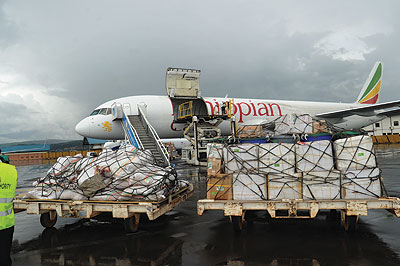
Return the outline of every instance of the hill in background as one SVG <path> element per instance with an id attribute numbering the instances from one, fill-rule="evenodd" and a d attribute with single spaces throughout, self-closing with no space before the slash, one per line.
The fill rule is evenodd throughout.
<path id="1" fill-rule="evenodd" d="M 38 140 L 28 141 L 16 142 L 0 144 L 0 147 L 4 147 L 2 148 L 20 145 L 39 145 L 50 144 L 50 150 L 53 151 L 64 151 L 75 150 L 79 150 L 83 148 L 83 144 L 82 146 L 83 141 L 81 140 L 64 140 L 51 139 L 47 140 Z"/>

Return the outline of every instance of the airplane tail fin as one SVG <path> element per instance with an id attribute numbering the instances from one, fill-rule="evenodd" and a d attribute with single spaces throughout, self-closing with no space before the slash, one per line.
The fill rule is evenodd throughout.
<path id="1" fill-rule="evenodd" d="M 363 87 L 357 99 L 356 103 L 365 104 L 374 104 L 378 102 L 379 94 L 381 87 L 382 80 L 383 66 L 382 62 L 376 62 Z"/>

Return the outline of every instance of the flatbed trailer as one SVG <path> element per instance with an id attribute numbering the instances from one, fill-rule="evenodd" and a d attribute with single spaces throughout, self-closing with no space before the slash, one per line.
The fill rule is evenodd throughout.
<path id="1" fill-rule="evenodd" d="M 400 218 L 400 198 L 394 197 L 382 197 L 378 198 L 359 199 L 315 200 L 307 200 L 299 199 L 291 200 L 287 199 L 281 200 L 260 200 L 248 201 L 203 199 L 197 201 L 197 212 L 200 217 L 206 210 L 223 210 L 225 216 L 229 216 L 234 227 L 235 231 L 241 231 L 245 220 L 246 211 L 267 211 L 270 217 L 274 219 L 303 218 L 315 218 L 320 210 L 340 211 L 340 217 L 346 231 L 351 232 L 355 231 L 359 216 L 364 216 L 368 215 L 368 210 L 375 209 L 383 209 L 388 211 Z"/>
<path id="2" fill-rule="evenodd" d="M 183 202 L 193 194 L 193 184 L 190 185 L 171 195 L 167 199 L 160 201 L 97 201 L 87 200 L 83 201 L 69 200 L 23 199 L 24 194 L 18 194 L 14 201 L 14 212 L 16 213 L 24 211 L 28 214 L 41 214 L 40 221 L 42 226 L 48 228 L 53 227 L 57 220 L 57 216 L 75 218 L 92 218 L 103 213 L 111 213 L 113 218 L 118 218 L 123 219 L 126 232 L 135 232 L 139 229 L 140 214 L 146 214 L 149 220 L 154 220 L 171 210 L 178 205 Z"/>

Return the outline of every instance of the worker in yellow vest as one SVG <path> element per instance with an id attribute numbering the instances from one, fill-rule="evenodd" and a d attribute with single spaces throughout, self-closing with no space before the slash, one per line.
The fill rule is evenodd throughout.
<path id="1" fill-rule="evenodd" d="M 8 266 L 12 264 L 10 255 L 15 223 L 13 205 L 13 201 L 15 194 L 17 183 L 17 172 L 14 166 L 6 163 L 0 162 L 0 265 L 4 265 Z"/>

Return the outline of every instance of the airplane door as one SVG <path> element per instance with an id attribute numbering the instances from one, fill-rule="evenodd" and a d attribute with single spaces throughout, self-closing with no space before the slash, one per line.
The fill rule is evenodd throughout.
<path id="1" fill-rule="evenodd" d="M 173 68 L 168 68 L 166 75 L 166 85 L 167 93 L 170 98 L 179 97 L 188 97 L 197 98 L 201 96 L 201 94 L 199 86 L 200 70 L 191 69 Z"/>
<path id="2" fill-rule="evenodd" d="M 126 115 L 132 115 L 131 111 L 131 107 L 129 103 L 124 103 L 123 105 L 123 109 Z"/>
<path id="3" fill-rule="evenodd" d="M 139 102 L 141 103 L 138 103 L 138 108 L 142 108 L 141 109 L 146 117 L 147 115 L 147 104 L 143 102 Z"/>

